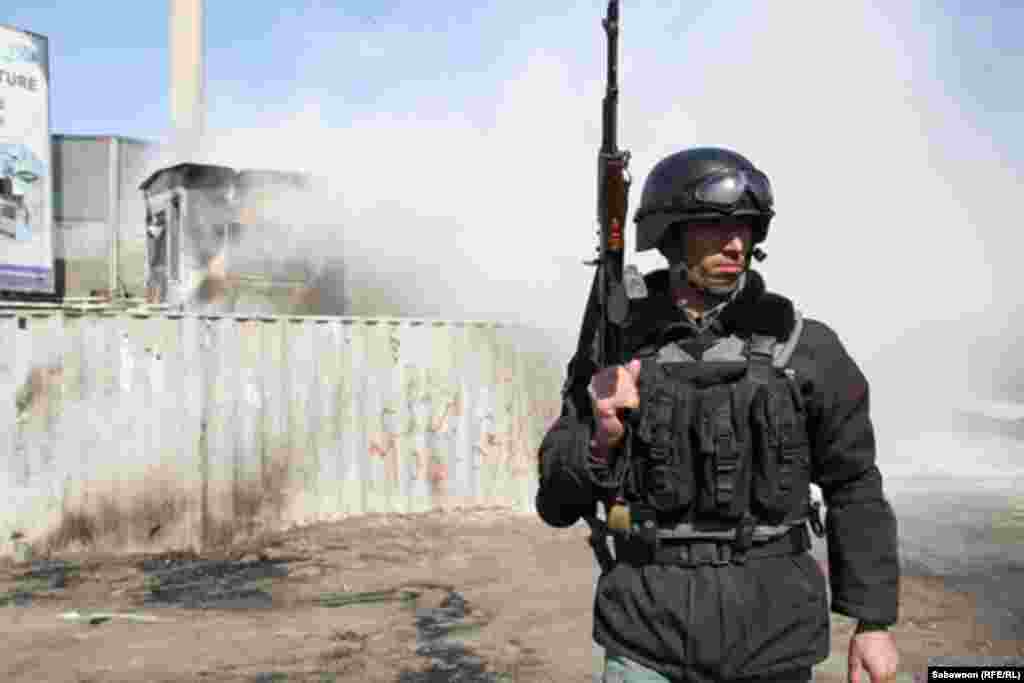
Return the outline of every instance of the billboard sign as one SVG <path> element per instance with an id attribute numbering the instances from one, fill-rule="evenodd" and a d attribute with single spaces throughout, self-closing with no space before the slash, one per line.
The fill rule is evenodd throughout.
<path id="1" fill-rule="evenodd" d="M 48 40 L 42 36 L 0 25 L 0 290 L 46 293 L 55 293 L 52 206 L 51 139 L 50 133 Z"/>

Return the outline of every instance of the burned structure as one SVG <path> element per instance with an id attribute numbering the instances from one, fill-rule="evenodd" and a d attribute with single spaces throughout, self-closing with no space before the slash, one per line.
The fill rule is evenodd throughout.
<path id="1" fill-rule="evenodd" d="M 318 240 L 302 225 L 300 208 L 312 201 L 314 190 L 311 179 L 303 174 L 264 170 L 237 171 L 224 166 L 184 163 L 157 171 L 141 184 L 146 204 L 146 299 L 151 304 L 168 304 L 172 309 L 211 313 L 341 315 L 346 313 L 343 264 L 328 259 L 315 246 Z"/>

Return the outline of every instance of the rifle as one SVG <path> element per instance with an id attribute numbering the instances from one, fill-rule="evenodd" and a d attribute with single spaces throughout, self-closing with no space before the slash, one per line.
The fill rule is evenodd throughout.
<path id="1" fill-rule="evenodd" d="M 625 239 L 624 232 L 630 180 L 628 174 L 629 152 L 618 149 L 617 132 L 618 83 L 617 67 L 619 22 L 619 0 L 609 0 L 607 15 L 602 22 L 608 40 L 606 92 L 602 102 L 602 140 L 598 155 L 597 213 L 599 241 L 596 260 L 585 261 L 584 265 L 596 267 L 582 323 L 576 352 L 568 367 L 568 380 L 563 394 L 573 393 L 571 406 L 580 418 L 588 416 L 589 397 L 579 389 L 585 388 L 596 369 L 624 362 L 623 327 L 628 316 L 628 298 L 623 284 Z"/>
<path id="2" fill-rule="evenodd" d="M 626 363 L 624 330 L 629 314 L 629 292 L 643 297 L 643 281 L 634 265 L 624 270 L 625 237 L 624 232 L 631 179 L 628 174 L 629 152 L 619 149 L 617 135 L 619 1 L 610 0 L 603 24 L 608 43 L 606 92 L 602 102 L 602 139 L 598 157 L 597 211 L 599 241 L 596 260 L 583 262 L 596 268 L 582 323 L 576 352 L 569 364 L 563 396 L 566 408 L 577 418 L 592 417 L 587 387 L 594 373 L 600 368 Z M 599 488 L 614 492 L 616 502 L 608 516 L 612 528 L 629 527 L 628 514 L 623 519 L 622 494 L 629 458 L 629 428 L 627 422 L 626 451 L 612 463 L 588 462 L 591 480 Z M 588 517 L 593 532 L 590 541 L 604 567 L 609 559 L 603 535 L 595 525 L 600 521 Z"/>

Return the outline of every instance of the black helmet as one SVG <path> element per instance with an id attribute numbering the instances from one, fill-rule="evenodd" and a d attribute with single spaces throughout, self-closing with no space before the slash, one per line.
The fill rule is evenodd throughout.
<path id="1" fill-rule="evenodd" d="M 660 161 L 647 177 L 634 220 L 636 224 L 636 251 L 640 252 L 657 247 L 668 227 L 675 223 L 701 219 L 750 216 L 755 217 L 753 243 L 757 244 L 766 238 L 769 222 L 774 215 L 772 190 L 768 178 L 743 156 L 732 151 L 720 148 L 693 148 L 676 153 Z"/>

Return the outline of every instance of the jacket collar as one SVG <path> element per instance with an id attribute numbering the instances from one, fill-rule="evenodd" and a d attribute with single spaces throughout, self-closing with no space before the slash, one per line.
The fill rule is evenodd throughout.
<path id="1" fill-rule="evenodd" d="M 723 336 L 734 335 L 745 339 L 754 334 L 770 336 L 782 341 L 788 337 L 795 324 L 795 315 L 792 302 L 786 298 L 767 291 L 764 279 L 757 271 L 748 268 L 742 288 L 724 305 L 714 321 L 709 325 L 714 333 Z M 661 337 L 671 330 L 673 337 L 690 336 L 699 332 L 683 312 L 676 307 L 671 295 L 668 269 L 661 269 L 645 274 L 645 281 L 649 294 L 647 298 L 633 301 L 629 334 L 637 345 L 653 341 L 652 337 Z M 680 327 L 687 332 L 679 333 Z"/>

